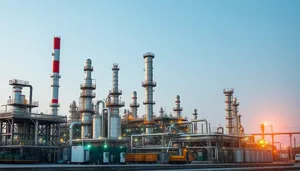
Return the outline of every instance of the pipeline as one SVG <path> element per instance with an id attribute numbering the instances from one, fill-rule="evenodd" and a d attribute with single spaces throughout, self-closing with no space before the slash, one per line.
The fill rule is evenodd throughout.
<path id="1" fill-rule="evenodd" d="M 69 127 L 69 140 L 70 144 L 69 142 L 70 146 L 72 146 L 73 134 L 73 126 L 76 125 L 80 125 L 83 123 L 81 122 L 72 122 Z"/>
<path id="2" fill-rule="evenodd" d="M 105 127 L 104 120 L 104 116 L 105 102 L 102 100 L 100 100 L 96 102 L 96 112 L 95 110 L 96 114 L 97 114 L 102 115 L 102 124 L 101 135 L 99 135 L 103 137 L 105 134 Z M 102 105 L 102 113 L 100 114 L 99 111 L 99 106 L 100 102 Z"/>
<path id="3" fill-rule="evenodd" d="M 194 120 L 191 122 L 205 122 L 206 126 L 206 135 L 208 132 L 208 123 L 206 119 L 202 119 L 200 120 Z M 202 128 L 202 130 L 203 130 L 203 129 Z"/>
<path id="4" fill-rule="evenodd" d="M 222 130 L 221 134 L 224 134 L 224 128 L 222 127 L 218 127 L 217 130 L 218 134 L 220 129 Z"/>

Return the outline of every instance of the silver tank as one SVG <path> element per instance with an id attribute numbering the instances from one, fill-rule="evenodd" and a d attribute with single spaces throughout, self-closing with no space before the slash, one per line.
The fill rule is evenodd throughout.
<path id="1" fill-rule="evenodd" d="M 113 139 L 118 139 L 121 135 L 121 120 L 120 116 L 111 116 L 110 123 L 110 130 L 109 128 L 110 134 L 110 138 Z"/>
<path id="2" fill-rule="evenodd" d="M 262 163 L 264 162 L 264 150 L 260 150 L 259 157 L 259 162 Z"/>
<path id="3" fill-rule="evenodd" d="M 255 149 L 251 149 L 251 163 L 255 163 L 256 161 L 256 150 Z"/>
<path id="4" fill-rule="evenodd" d="M 233 149 L 225 149 L 224 151 L 225 163 L 232 163 L 233 161 Z"/>
<path id="5" fill-rule="evenodd" d="M 244 153 L 245 157 L 244 156 L 245 160 L 245 163 L 251 163 L 251 149 L 245 149 Z"/>
<path id="6" fill-rule="evenodd" d="M 243 149 L 239 148 L 236 148 L 233 153 L 233 162 L 238 163 L 243 163 L 244 161 L 244 154 Z"/>
<path id="7" fill-rule="evenodd" d="M 93 132 L 92 130 L 93 134 L 93 139 L 97 139 L 103 135 L 101 135 L 102 131 L 102 117 L 101 119 L 100 115 L 96 114 L 93 116 Z"/>
<path id="8" fill-rule="evenodd" d="M 256 163 L 259 163 L 260 161 L 260 150 L 258 149 L 256 149 Z"/>

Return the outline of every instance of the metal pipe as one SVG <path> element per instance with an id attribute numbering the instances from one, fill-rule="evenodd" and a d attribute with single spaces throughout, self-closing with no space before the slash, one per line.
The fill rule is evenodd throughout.
<path id="1" fill-rule="evenodd" d="M 217 130 L 218 134 L 220 129 L 222 130 L 221 134 L 224 134 L 224 128 L 222 127 L 218 127 Z"/>
<path id="2" fill-rule="evenodd" d="M 102 134 L 100 136 L 104 137 L 104 130 L 105 132 L 104 127 L 105 129 L 104 120 L 104 116 L 105 102 L 102 100 L 98 100 L 96 103 L 96 111 L 95 111 L 97 115 L 97 112 L 100 116 L 101 118 L 102 116 L 102 123 L 101 128 L 102 126 L 100 133 Z M 100 102 L 102 105 L 102 110 L 101 115 L 99 111 L 99 106 Z"/>
<path id="3" fill-rule="evenodd" d="M 73 126 L 76 125 L 80 125 L 83 123 L 79 122 L 72 122 L 69 127 L 69 142 L 70 146 L 72 146 L 73 134 Z"/>
<path id="4" fill-rule="evenodd" d="M 204 129 L 203 127 L 204 127 L 203 123 L 201 123 L 201 133 L 204 134 L 204 130 L 203 132 Z"/>
<path id="5" fill-rule="evenodd" d="M 30 91 L 30 93 L 29 97 L 30 95 L 29 100 L 29 106 L 30 104 L 29 109 L 29 113 L 33 112 L 32 111 L 32 105 L 31 107 L 32 103 L 33 89 L 32 85 L 29 85 Z"/>
<path id="6" fill-rule="evenodd" d="M 211 135 L 211 128 L 210 123 L 208 123 L 209 125 L 209 132 Z"/>
<path id="7" fill-rule="evenodd" d="M 146 109 L 145 115 L 146 127 L 145 132 L 146 134 L 150 134 L 153 132 L 153 128 L 151 124 L 152 124 L 153 120 L 153 106 L 155 103 L 153 100 L 153 88 L 156 87 L 156 83 L 157 82 L 153 81 L 153 60 L 155 56 L 153 53 L 148 52 L 143 55 L 145 64 L 145 81 L 142 82 L 142 86 L 145 88 L 145 92 L 146 96 L 145 95 L 145 100 L 143 103 L 145 106 L 145 111 Z M 152 141 L 150 139 L 149 137 L 148 141 Z"/>
<path id="8" fill-rule="evenodd" d="M 206 133 L 208 133 L 208 123 L 206 119 L 202 119 L 200 120 L 194 120 L 191 122 L 205 122 L 206 126 Z M 202 133 L 203 131 L 203 124 L 202 126 Z"/>
<path id="9" fill-rule="evenodd" d="M 289 155 L 291 161 L 293 157 L 292 154 L 292 134 L 289 134 L 290 140 L 290 146 L 289 150 L 290 152 L 290 157 Z"/>
<path id="10" fill-rule="evenodd" d="M 281 143 L 279 142 L 274 142 L 274 144 L 278 144 L 277 143 L 279 144 L 279 148 L 280 152 L 279 150 L 279 156 L 281 156 Z"/>
<path id="11" fill-rule="evenodd" d="M 35 145 L 38 145 L 38 128 L 39 128 L 38 124 L 38 120 L 36 120 L 35 123 Z"/>

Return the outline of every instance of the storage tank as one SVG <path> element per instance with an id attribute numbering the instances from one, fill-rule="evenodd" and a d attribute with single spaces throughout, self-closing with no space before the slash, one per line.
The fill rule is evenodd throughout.
<path id="1" fill-rule="evenodd" d="M 233 162 L 238 163 L 243 163 L 244 161 L 244 154 L 243 149 L 239 148 L 236 148 L 233 153 Z"/>
<path id="2" fill-rule="evenodd" d="M 102 126 L 102 117 L 101 119 L 100 115 L 96 114 L 94 115 L 93 116 L 93 138 L 96 139 L 97 139 L 102 136 L 101 134 L 102 132 L 102 128 L 101 130 Z"/>
<path id="3" fill-rule="evenodd" d="M 260 149 L 259 152 L 259 162 L 262 163 L 264 162 L 263 155 L 263 151 L 265 150 Z"/>
<path id="4" fill-rule="evenodd" d="M 233 161 L 233 149 L 225 149 L 224 151 L 225 163 L 232 163 Z"/>
<path id="5" fill-rule="evenodd" d="M 111 139 L 118 139 L 121 135 L 121 120 L 120 116 L 111 116 L 111 122 L 109 132 L 110 130 L 110 135 Z"/>
<path id="6" fill-rule="evenodd" d="M 251 149 L 245 149 L 244 154 L 245 162 L 247 163 L 251 163 L 252 162 L 251 157 Z"/>
<path id="7" fill-rule="evenodd" d="M 111 153 L 107 152 L 103 152 L 103 162 L 104 164 L 108 164 L 109 163 L 109 159 L 110 155 L 109 154 Z"/>
<path id="8" fill-rule="evenodd" d="M 251 149 L 251 163 L 255 163 L 256 161 L 256 150 L 255 149 Z"/>
<path id="9" fill-rule="evenodd" d="M 162 152 L 158 154 L 158 158 L 160 159 L 158 159 L 160 163 L 168 163 L 169 161 L 169 154 L 165 152 Z"/>
<path id="10" fill-rule="evenodd" d="M 256 149 L 255 152 L 256 150 L 256 163 L 260 163 L 260 149 Z"/>

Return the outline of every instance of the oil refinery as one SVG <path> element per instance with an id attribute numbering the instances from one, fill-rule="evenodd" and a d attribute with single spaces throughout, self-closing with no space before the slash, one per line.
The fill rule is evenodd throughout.
<path id="1" fill-rule="evenodd" d="M 97 87 L 93 75 L 94 67 L 91 59 L 86 59 L 83 68 L 85 76 L 83 82 L 79 86 L 79 102 L 74 101 L 70 102 L 70 114 L 58 114 L 59 105 L 60 53 L 60 37 L 54 37 L 52 72 L 52 98 L 50 102 L 51 113 L 32 113 L 32 109 L 39 106 L 39 102 L 33 101 L 34 90 L 32 85 L 27 81 L 16 79 L 9 80 L 9 85 L 13 87 L 12 97 L 7 100 L 7 109 L 0 113 L 1 134 L 0 163 L 77 163 L 100 164 L 162 163 L 190 163 L 194 161 L 199 162 L 222 163 L 271 163 L 275 160 L 274 143 L 257 143 L 253 136 L 245 134 L 239 109 L 240 104 L 234 94 L 234 88 L 223 89 L 225 108 L 226 127 L 220 127 L 212 129 L 210 120 L 204 119 L 198 119 L 198 109 L 194 109 L 190 119 L 184 116 L 184 109 L 181 105 L 180 95 L 174 94 L 174 100 L 173 115 L 168 115 L 161 106 L 158 115 L 154 115 L 155 96 L 154 89 L 157 84 L 153 72 L 153 62 L 155 54 L 148 52 L 143 54 L 145 78 L 141 85 L 145 90 L 143 103 L 146 111 L 139 111 L 141 95 L 135 91 L 132 92 L 132 103 L 126 104 L 121 99 L 122 91 L 119 87 L 119 72 L 123 72 L 118 64 L 112 64 L 112 86 L 106 95 L 96 95 L 95 91 Z M 30 92 L 27 96 L 21 92 L 28 87 Z M 124 110 L 124 114 L 121 118 L 120 112 L 128 106 L 131 110 Z"/>

